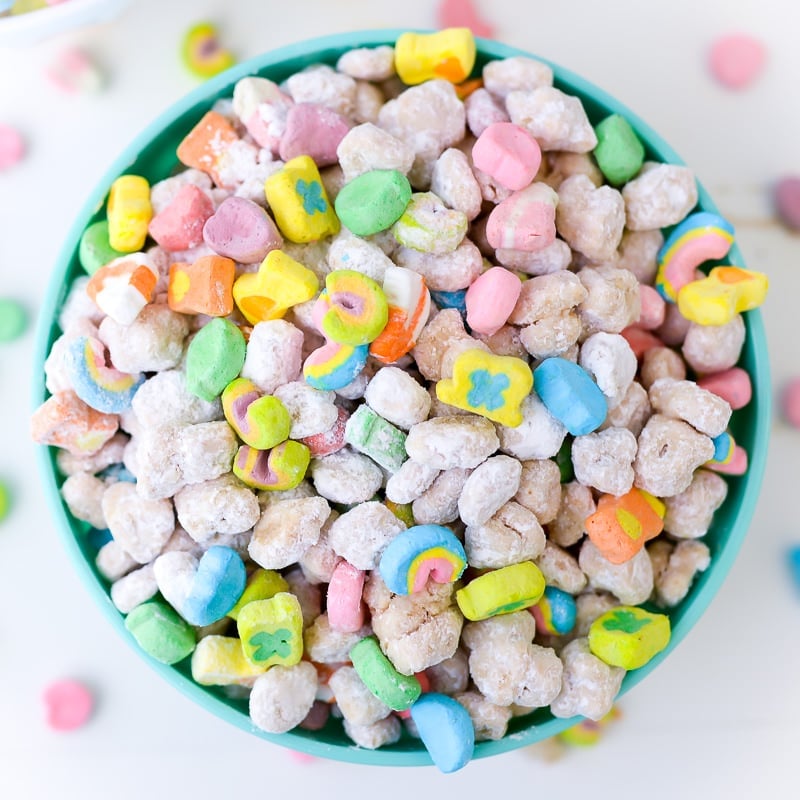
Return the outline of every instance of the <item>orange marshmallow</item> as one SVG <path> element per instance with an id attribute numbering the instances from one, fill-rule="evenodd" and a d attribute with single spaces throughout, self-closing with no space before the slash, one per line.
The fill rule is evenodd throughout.
<path id="1" fill-rule="evenodd" d="M 626 494 L 621 496 L 606 494 L 602 495 L 597 504 L 597 511 L 586 518 L 585 525 L 589 537 L 610 563 L 619 564 L 629 560 L 639 552 L 647 541 L 657 536 L 663 529 L 663 519 L 666 509 L 662 501 L 642 489 L 634 488 Z"/>
<path id="2" fill-rule="evenodd" d="M 234 142 L 239 138 L 230 122 L 222 115 L 217 112 L 209 111 L 204 116 L 182 141 L 177 149 L 177 155 L 180 161 L 187 166 L 199 169 L 210 175 L 214 182 L 220 185 L 220 181 L 216 169 L 221 154 Z"/>
<path id="3" fill-rule="evenodd" d="M 69 390 L 54 394 L 37 409 L 31 420 L 31 435 L 36 443 L 60 447 L 77 456 L 87 456 L 96 453 L 118 430 L 118 416 L 97 411 L 86 404 L 73 392 Z"/>
<path id="4" fill-rule="evenodd" d="M 168 295 L 168 305 L 174 311 L 186 314 L 203 314 L 216 317 L 228 316 L 233 310 L 233 295 L 232 291 L 235 274 L 235 263 L 230 259 L 215 255 L 201 257 L 192 264 L 177 262 L 171 265 L 169 274 Z"/>

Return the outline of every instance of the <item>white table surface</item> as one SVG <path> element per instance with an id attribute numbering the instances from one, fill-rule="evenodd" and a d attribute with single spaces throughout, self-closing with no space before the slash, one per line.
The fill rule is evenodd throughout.
<path id="1" fill-rule="evenodd" d="M 443 776 L 434 769 L 375 769 L 324 761 L 299 764 L 284 750 L 234 728 L 203 711 L 165 684 L 115 633 L 74 574 L 42 501 L 27 426 L 33 333 L 0 350 L 0 475 L 15 488 L 14 512 L 0 525 L 0 798 L 140 798 L 243 796 L 425 797 L 448 789 L 463 798 L 483 797 L 499 785 L 541 797 L 654 798 L 796 798 L 797 743 L 800 736 L 800 590 L 790 580 L 784 550 L 800 540 L 795 510 L 800 434 L 775 417 L 767 475 L 752 527 L 727 581 L 706 614 L 666 662 L 621 701 L 623 718 L 596 748 L 572 751 L 552 765 L 523 750 L 473 763 L 457 775 Z M 738 241 L 750 267 L 768 272 L 772 286 L 765 310 L 775 387 L 800 370 L 795 328 L 800 280 L 800 241 L 771 220 L 769 186 L 784 173 L 800 173 L 800 107 L 796 98 L 800 61 L 796 35 L 800 14 L 795 0 L 698 0 L 537 3 L 514 0 L 478 1 L 499 39 L 549 58 L 591 79 L 638 112 L 684 157 L 737 228 Z M 21 49 L 0 50 L 0 120 L 19 127 L 28 139 L 29 155 L 17 168 L 0 174 L 0 296 L 18 296 L 35 314 L 59 248 L 85 197 L 122 147 L 157 114 L 195 85 L 177 60 L 180 36 L 190 23 L 207 17 L 220 22 L 224 41 L 243 58 L 302 38 L 355 28 L 436 26 L 435 3 L 422 0 L 296 0 L 291 14 L 270 0 L 136 0 L 118 20 Z M 768 47 L 768 65 L 757 84 L 742 93 L 716 86 L 705 69 L 706 49 L 714 37 L 738 29 L 758 35 Z M 47 682 L 66 675 L 84 680 L 97 692 L 97 713 L 86 727 L 68 734 L 53 733 L 44 723 L 40 694 Z M 60 48 L 70 44 L 83 45 L 108 70 L 109 88 L 97 95 L 65 96 L 45 81 L 42 69 Z"/>

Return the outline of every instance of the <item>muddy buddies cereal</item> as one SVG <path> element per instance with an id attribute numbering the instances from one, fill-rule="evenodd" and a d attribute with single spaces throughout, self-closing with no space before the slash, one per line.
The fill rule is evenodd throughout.
<path id="1" fill-rule="evenodd" d="M 753 441 L 740 426 L 748 313 L 765 298 L 766 277 L 735 265 L 716 266 L 734 242 L 730 224 L 696 205 L 702 194 L 690 168 L 658 159 L 633 121 L 585 100 L 530 56 L 487 57 L 464 28 L 351 47 L 273 79 L 239 69 L 225 96 L 197 111 L 157 170 L 138 162 L 112 182 L 106 207 L 86 223 L 92 246 L 71 275 L 48 346 L 44 401 L 31 418 L 33 440 L 54 447 L 61 497 L 95 565 L 126 628 L 150 657 L 178 668 L 268 734 L 292 732 L 373 750 L 416 739 L 443 772 L 462 768 L 487 740 L 502 740 L 527 726 L 582 715 L 598 722 L 609 714 L 626 674 L 647 664 L 670 644 L 671 611 L 693 592 L 720 549 L 713 516 L 738 490 Z"/>

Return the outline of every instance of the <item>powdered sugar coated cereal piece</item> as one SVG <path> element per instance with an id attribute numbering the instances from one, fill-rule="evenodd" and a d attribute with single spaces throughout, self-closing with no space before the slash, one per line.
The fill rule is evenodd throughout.
<path id="1" fill-rule="evenodd" d="M 495 258 L 502 265 L 513 270 L 535 276 L 559 272 L 566 269 L 572 261 L 572 252 L 568 244 L 561 239 L 555 239 L 550 245 L 535 252 L 530 252 L 510 249 L 498 248 L 495 252 Z"/>
<path id="2" fill-rule="evenodd" d="M 376 697 L 365 685 L 354 668 L 348 664 L 336 670 L 329 680 L 329 684 L 344 719 L 353 725 L 362 726 L 369 726 L 387 717 L 392 713 L 392 709 Z"/>
<path id="3" fill-rule="evenodd" d="M 154 597 L 158 591 L 158 587 L 154 572 L 153 562 L 130 572 L 113 583 L 110 589 L 110 597 L 118 611 L 123 614 L 127 614 L 138 606 Z"/>
<path id="4" fill-rule="evenodd" d="M 658 380 L 664 378 L 671 378 L 682 382 L 686 377 L 686 365 L 679 353 L 669 347 L 652 347 L 643 354 L 640 372 L 640 383 L 647 391 Z"/>
<path id="5" fill-rule="evenodd" d="M 627 228 L 634 231 L 662 228 L 679 223 L 696 205 L 698 197 L 697 185 L 692 170 L 684 166 L 646 162 L 636 178 L 626 183 L 622 190 L 622 195 L 625 202 Z"/>
<path id="6" fill-rule="evenodd" d="M 183 357 L 185 340 L 189 332 L 187 317 L 173 311 L 165 304 L 152 304 L 144 307 L 131 325 L 122 325 L 110 317 L 106 317 L 99 326 L 99 337 L 108 348 L 111 360 L 117 370 L 130 373 L 145 372 L 155 372 L 176 367 Z"/>
<path id="7" fill-rule="evenodd" d="M 285 85 L 295 103 L 318 103 L 327 107 L 344 116 L 351 116 L 355 106 L 356 81 L 348 75 L 338 72 L 328 65 L 319 64 L 310 66 L 303 70 L 290 76 L 286 81 Z"/>
<path id="8" fill-rule="evenodd" d="M 388 745 L 396 743 L 402 735 L 402 724 L 396 716 L 392 715 L 370 725 L 357 725 L 345 719 L 343 723 L 344 731 L 353 742 L 359 747 L 373 750 Z"/>
<path id="9" fill-rule="evenodd" d="M 565 179 L 558 187 L 558 205 L 556 209 L 556 221 L 559 234 L 571 247 L 586 256 L 589 260 L 597 262 L 605 261 L 614 256 L 621 240 L 625 223 L 625 206 L 621 195 L 617 190 L 607 186 L 596 187 L 586 175 L 578 174 Z"/>
<path id="10" fill-rule="evenodd" d="M 291 439 L 298 439 L 323 433 L 329 430 L 337 421 L 339 412 L 334 403 L 335 393 L 331 391 L 322 391 L 315 389 L 304 381 L 292 381 L 276 388 L 272 395 L 281 401 L 291 417 L 291 427 L 289 435 Z"/>
<path id="11" fill-rule="evenodd" d="M 443 200 L 446 206 L 464 213 L 469 221 L 476 218 L 481 210 L 482 202 L 481 189 L 474 175 L 468 158 L 461 150 L 454 148 L 447 148 L 434 163 L 431 178 L 431 191 Z"/>
<path id="12" fill-rule="evenodd" d="M 464 544 L 470 565 L 476 568 L 500 568 L 525 561 L 535 560 L 543 551 L 545 546 L 545 534 L 534 514 L 514 501 L 504 503 L 490 518 L 482 522 L 468 523 L 465 531 Z M 465 490 L 461 498 L 468 496 Z"/>
<path id="13" fill-rule="evenodd" d="M 625 230 L 620 243 L 617 264 L 619 268 L 627 269 L 633 273 L 641 284 L 653 284 L 657 271 L 657 255 L 664 242 L 664 236 L 660 229 L 643 231 L 635 231 Z"/>
<path id="14" fill-rule="evenodd" d="M 272 394 L 278 387 L 297 379 L 301 371 L 301 358 L 303 342 L 303 332 L 285 320 L 276 319 L 257 323 L 253 328 L 247 346 L 245 360 L 240 375 L 251 380 L 266 394 Z"/>
<path id="15" fill-rule="evenodd" d="M 299 560 L 308 548 L 312 546 L 318 541 L 322 527 L 330 513 L 330 507 L 325 499 L 317 497 L 282 501 L 269 506 L 265 509 L 253 530 L 253 535 L 248 548 L 249 555 L 255 562 L 266 569 L 282 569 Z"/>
<path id="16" fill-rule="evenodd" d="M 646 550 L 642 549 L 628 561 L 618 565 L 609 562 L 591 540 L 585 539 L 581 546 L 578 562 L 581 569 L 588 577 L 590 588 L 611 591 L 624 605 L 637 605 L 646 601 L 653 590 L 654 580 L 652 565 Z"/>
<path id="17" fill-rule="evenodd" d="M 712 458 L 714 454 L 714 446 L 709 436 L 700 433 L 683 421 L 669 418 L 655 413 L 647 422 L 638 439 L 638 449 L 634 465 L 636 475 L 634 483 L 637 487 L 663 498 L 671 497 L 685 490 L 691 483 L 694 470 Z"/>
<path id="18" fill-rule="evenodd" d="M 429 487 L 418 497 L 412 503 L 412 514 L 416 524 L 438 524 L 445 525 L 458 519 L 458 502 L 461 495 L 466 481 L 470 474 L 471 470 L 456 467 L 440 472 Z"/>
<path id="19" fill-rule="evenodd" d="M 172 503 L 167 500 L 149 500 L 140 496 L 135 485 L 127 482 L 119 482 L 106 488 L 102 501 L 102 510 L 108 527 L 117 543 L 137 562 L 144 564 L 152 560 L 160 553 L 175 528 L 175 519 Z"/>
<path id="20" fill-rule="evenodd" d="M 145 427 L 158 427 L 176 425 L 190 425 L 222 419 L 222 409 L 218 399 L 211 402 L 206 401 L 188 391 L 184 371 L 177 369 L 172 369 L 158 372 L 144 382 L 137 391 L 132 401 L 132 408 L 138 422 Z"/>
<path id="21" fill-rule="evenodd" d="M 668 377 L 655 381 L 649 389 L 649 399 L 654 410 L 666 416 L 684 420 L 701 432 L 712 438 L 718 436 L 726 430 L 732 412 L 729 404 L 718 396 L 700 387 L 693 381 L 675 379 Z"/>
<path id="22" fill-rule="evenodd" d="M 634 471 L 632 466 L 637 450 L 637 440 L 631 432 L 624 428 L 612 428 L 574 438 L 571 451 L 576 480 L 586 485 L 591 486 L 600 492 L 618 495 L 623 495 L 631 489 L 634 479 Z"/>
<path id="23" fill-rule="evenodd" d="M 346 52 L 338 59 L 336 67 L 338 71 L 357 79 L 378 82 L 386 80 L 395 75 L 394 58 L 394 48 L 387 45 L 370 48 L 355 48 Z"/>
<path id="24" fill-rule="evenodd" d="M 483 261 L 480 251 L 470 239 L 464 238 L 453 251 L 438 254 L 416 250 L 408 247 L 400 247 L 393 257 L 397 265 L 410 269 L 422 275 L 428 288 L 433 291 L 451 292 L 466 288 L 482 273 Z"/>
<path id="25" fill-rule="evenodd" d="M 587 577 L 580 567 L 576 558 L 553 542 L 547 541 L 543 551 L 535 559 L 535 563 L 539 568 L 544 576 L 547 584 L 572 595 L 578 595 L 584 590 L 587 584 Z"/>
<path id="26" fill-rule="evenodd" d="M 331 241 L 327 256 L 331 270 L 346 269 L 360 272 L 378 283 L 382 284 L 384 279 L 387 268 L 393 264 L 392 260 L 387 257 L 379 247 L 372 243 L 354 235 L 344 229 Z"/>
<path id="27" fill-rule="evenodd" d="M 721 476 L 708 470 L 700 469 L 695 472 L 690 485 L 683 491 L 671 497 L 665 498 L 666 513 L 664 519 L 664 530 L 675 538 L 688 539 L 700 538 L 708 532 L 715 512 L 723 503 L 728 493 L 728 484 Z"/>
<path id="28" fill-rule="evenodd" d="M 475 741 L 500 740 L 506 735 L 508 723 L 512 717 L 511 707 L 493 704 L 477 691 L 460 692 L 452 696 L 466 708 L 470 716 L 475 732 Z"/>
<path id="29" fill-rule="evenodd" d="M 370 626 L 365 626 L 357 632 L 344 632 L 333 629 L 330 625 L 327 613 L 321 613 L 304 632 L 304 647 L 305 653 L 314 663 L 329 664 L 338 664 L 349 661 L 349 651 L 361 639 L 371 634 Z"/>
<path id="30" fill-rule="evenodd" d="M 625 674 L 624 669 L 607 665 L 591 653 L 587 638 L 582 637 L 571 642 L 561 651 L 560 656 L 564 666 L 561 691 L 551 704 L 550 709 L 553 715 L 560 718 L 567 718 L 577 715 L 581 715 L 597 722 L 608 714 L 618 693 Z"/>
<path id="31" fill-rule="evenodd" d="M 417 499 L 428 489 L 439 474 L 439 471 L 408 458 L 395 473 L 388 479 L 385 489 L 387 499 L 395 503 L 401 504 L 410 503 Z"/>
<path id="32" fill-rule="evenodd" d="M 402 139 L 372 123 L 364 123 L 350 129 L 338 145 L 337 154 L 346 181 L 351 181 L 362 174 L 377 169 L 398 171 L 405 175 L 409 173 L 414 162 L 414 150 Z"/>
<path id="33" fill-rule="evenodd" d="M 543 525 L 550 523 L 556 517 L 561 501 L 561 475 L 557 464 L 549 458 L 526 460 L 522 462 L 519 488 L 513 499 L 526 508 L 534 513 L 538 521 Z"/>
<path id="34" fill-rule="evenodd" d="M 431 398 L 427 391 L 408 373 L 396 367 L 386 366 L 381 369 L 371 378 L 364 395 L 367 404 L 379 415 L 394 425 L 406 430 L 427 419 L 431 404 Z"/>
<path id="35" fill-rule="evenodd" d="M 507 108 L 511 121 L 527 129 L 538 141 L 543 151 L 556 150 L 582 153 L 592 150 L 597 144 L 597 138 L 580 100 L 576 97 L 568 95 L 551 86 L 541 86 L 535 89 L 516 90 L 509 92 L 505 99 Z"/>
<path id="36" fill-rule="evenodd" d="M 99 573 L 110 582 L 118 580 L 135 568 L 139 567 L 140 563 L 130 556 L 117 541 L 112 539 L 100 548 L 95 559 L 95 565 Z"/>
<path id="37" fill-rule="evenodd" d="M 587 333 L 602 331 L 610 333 L 619 333 L 639 318 L 640 312 L 640 300 L 638 282 L 633 274 L 627 270 L 608 265 L 602 265 L 594 267 L 585 267 L 576 274 L 587 291 L 587 297 L 578 307 L 579 314 Z"/>
<path id="38" fill-rule="evenodd" d="M 596 511 L 596 505 L 590 488 L 574 481 L 561 485 L 561 504 L 555 519 L 548 524 L 548 538 L 562 547 L 568 547 L 581 540 L 585 532 L 584 520 L 588 516 Z"/>
<path id="39" fill-rule="evenodd" d="M 386 547 L 406 526 L 385 505 L 375 501 L 361 503 L 340 516 L 331 525 L 328 534 L 329 541 L 335 552 L 359 570 L 376 570 L 381 554 Z"/>
<path id="40" fill-rule="evenodd" d="M 466 120 L 470 132 L 477 138 L 490 125 L 497 122 L 504 122 L 509 120 L 505 107 L 498 97 L 489 92 L 486 88 L 482 87 L 472 92 L 465 100 Z"/>
<path id="41" fill-rule="evenodd" d="M 666 565 L 662 570 L 658 570 L 655 577 L 655 600 L 658 605 L 665 607 L 674 607 L 686 597 L 693 581 L 697 574 L 706 570 L 711 563 L 710 552 L 707 544 L 697 541 L 682 541 L 672 547 Z M 667 543 L 663 541 L 652 543 L 662 545 Z"/>
<path id="42" fill-rule="evenodd" d="M 551 87 L 553 83 L 553 71 L 548 65 L 541 61 L 525 56 L 515 56 L 507 58 L 488 62 L 482 70 L 485 89 L 492 95 L 504 100 L 510 92 L 519 89 L 530 90 L 542 87 Z"/>
<path id="43" fill-rule="evenodd" d="M 435 469 L 447 470 L 454 467 L 473 468 L 490 456 L 499 447 L 499 441 L 493 424 L 487 418 L 474 416 L 441 417 L 425 421 L 411 427 L 406 442 L 406 449 L 409 457 Z"/>
<path id="44" fill-rule="evenodd" d="M 86 472 L 78 472 L 65 480 L 61 488 L 61 495 L 68 507 L 72 515 L 78 519 L 86 521 L 93 527 L 101 530 L 107 528 L 102 508 L 102 498 L 107 487 L 105 481 Z"/>
<path id="45" fill-rule="evenodd" d="M 250 718 L 257 727 L 270 733 L 284 733 L 297 726 L 306 716 L 313 706 L 318 684 L 317 673 L 313 665 L 308 662 L 303 661 L 289 668 L 277 664 L 255 680 L 249 699 L 249 708 Z"/>
<path id="46" fill-rule="evenodd" d="M 489 458 L 477 467 L 468 478 L 458 503 L 459 515 L 466 526 L 480 526 L 488 520 L 515 495 L 518 489 L 523 465 L 516 459 L 501 454 Z"/>
<path id="47" fill-rule="evenodd" d="M 608 405 L 613 408 L 622 400 L 635 376 L 638 368 L 637 360 L 627 341 L 618 334 L 612 334 L 600 331 L 587 337 L 581 346 L 578 363 L 592 376 L 608 400 Z"/>
<path id="48" fill-rule="evenodd" d="M 609 409 L 606 419 L 601 427 L 601 430 L 610 427 L 627 428 L 637 439 L 652 412 L 646 389 L 638 381 L 633 381 L 622 398 L 617 405 Z"/>
<path id="49" fill-rule="evenodd" d="M 519 426 L 513 427 L 498 425 L 497 430 L 501 450 L 505 453 L 521 460 L 550 458 L 558 452 L 567 434 L 565 426 L 551 414 L 534 390 L 524 398 L 520 407 L 523 419 Z"/>
<path id="50" fill-rule="evenodd" d="M 430 381 L 437 381 L 442 378 L 441 365 L 444 354 L 452 344 L 457 341 L 470 338 L 464 327 L 464 322 L 458 309 L 443 309 L 432 316 L 422 331 L 411 353 L 422 376 Z"/>
<path id="51" fill-rule="evenodd" d="M 744 320 L 741 315 L 736 315 L 731 322 L 721 326 L 705 326 L 689 323 L 681 350 L 688 365 L 698 374 L 716 373 L 733 367 L 738 362 L 746 335 Z"/>
<path id="52" fill-rule="evenodd" d="M 176 514 L 179 522 L 191 537 L 201 543 L 216 533 L 241 533 L 249 530 L 258 522 L 261 512 L 254 492 L 243 484 L 233 474 L 229 473 L 211 480 L 185 487 L 175 495 L 174 502 Z"/>
<path id="53" fill-rule="evenodd" d="M 312 461 L 309 471 L 316 490 L 320 495 L 335 503 L 346 504 L 360 503 L 371 499 L 382 485 L 383 474 L 379 466 L 366 456 L 352 451 L 348 446 L 337 452 Z"/>
<path id="54" fill-rule="evenodd" d="M 464 105 L 457 96 L 452 83 L 437 78 L 407 89 L 396 98 L 388 101 L 380 110 L 377 125 L 411 146 L 414 152 L 414 163 L 408 175 L 413 187 L 421 189 L 429 185 L 433 163 L 445 149 L 457 144 L 464 136 L 466 119 Z"/>

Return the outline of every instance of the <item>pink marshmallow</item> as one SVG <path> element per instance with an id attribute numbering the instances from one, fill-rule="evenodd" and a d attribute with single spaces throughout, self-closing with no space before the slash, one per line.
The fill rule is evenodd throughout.
<path id="1" fill-rule="evenodd" d="M 365 577 L 365 572 L 356 568 L 345 560 L 341 560 L 333 571 L 328 587 L 327 598 L 327 610 L 330 627 L 334 630 L 351 633 L 359 630 L 364 625 L 364 609 L 362 601 L 362 594 Z"/>
<path id="2" fill-rule="evenodd" d="M 652 333 L 642 328 L 634 326 L 629 326 L 620 333 L 628 343 L 638 360 L 650 349 L 656 347 L 664 347 L 664 342 Z"/>
<path id="3" fill-rule="evenodd" d="M 511 122 L 495 122 L 487 127 L 479 136 L 472 149 L 472 158 L 476 167 L 486 173 L 503 186 L 513 191 L 521 190 L 533 181 L 539 169 L 542 158 L 540 146 L 534 137 L 522 127 Z"/>
<path id="4" fill-rule="evenodd" d="M 538 251 L 552 244 L 556 237 L 555 213 L 559 195 L 544 183 L 534 183 L 515 193 L 494 207 L 487 220 L 486 235 L 488 242 L 494 248 L 512 249 L 530 252 Z"/>
<path id="5" fill-rule="evenodd" d="M 501 267 L 492 267 L 477 278 L 467 290 L 465 299 L 468 325 L 474 332 L 491 336 L 497 332 L 505 323 L 512 312 L 521 293 L 522 283 L 515 274 Z"/>
<path id="6" fill-rule="evenodd" d="M 82 684 L 73 680 L 60 680 L 51 684 L 45 689 L 42 697 L 46 708 L 47 722 L 48 726 L 54 730 L 61 731 L 67 731 L 75 729 L 83 725 L 91 715 L 93 707 L 93 697 L 87 688 Z"/>
<path id="7" fill-rule="evenodd" d="M 24 140 L 17 130 L 0 122 L 0 170 L 8 168 L 19 162 L 23 157 L 25 150 Z"/>
<path id="8" fill-rule="evenodd" d="M 702 377 L 697 382 L 700 387 L 715 394 L 728 402 L 733 410 L 741 409 L 748 404 L 752 397 L 752 384 L 749 374 L 743 369 L 739 367 L 734 367 L 727 370 Z M 798 409 L 798 426 L 800 426 L 800 382 L 799 380 L 797 393 Z"/>
<path id="9" fill-rule="evenodd" d="M 762 71 L 766 57 L 765 49 L 762 43 L 750 35 L 744 34 L 732 34 L 721 37 L 714 42 L 709 53 L 709 67 L 712 74 L 721 84 L 732 89 L 741 89 L 752 83 Z"/>
<path id="10" fill-rule="evenodd" d="M 213 215 L 208 218 L 203 229 L 203 238 L 206 244 L 219 255 L 227 257 L 239 262 L 248 264 L 262 261 L 270 251 L 280 248 L 283 244 L 283 240 L 275 224 L 266 212 L 254 202 L 242 197 L 232 196 L 224 200 Z"/>
<path id="11" fill-rule="evenodd" d="M 275 96 L 264 102 L 258 104 L 251 114 L 243 121 L 248 132 L 258 145 L 276 154 L 282 137 L 285 131 L 288 112 L 294 104 L 291 97 L 277 90 Z"/>
<path id="12" fill-rule="evenodd" d="M 287 161 L 299 155 L 309 155 L 319 168 L 338 163 L 337 149 L 340 143 L 351 127 L 347 119 L 326 106 L 312 103 L 300 103 L 290 107 L 286 120 L 286 127 L 279 146 L 279 155 L 282 160 Z"/>
<path id="13" fill-rule="evenodd" d="M 153 239 L 165 250 L 173 252 L 187 250 L 195 247 L 203 242 L 203 227 L 214 212 L 213 205 L 209 197 L 196 185 L 189 184 L 181 187 L 170 204 L 151 220 L 148 230 Z"/>
<path id="14" fill-rule="evenodd" d="M 800 378 L 793 378 L 784 388 L 781 395 L 781 402 L 783 414 L 787 422 L 794 427 L 800 428 Z"/>
<path id="15" fill-rule="evenodd" d="M 636 323 L 637 327 L 649 330 L 653 330 L 659 327 L 664 321 L 666 309 L 666 302 L 659 292 L 652 286 L 645 284 L 640 284 L 639 288 L 640 296 L 641 311 L 639 319 Z"/>

